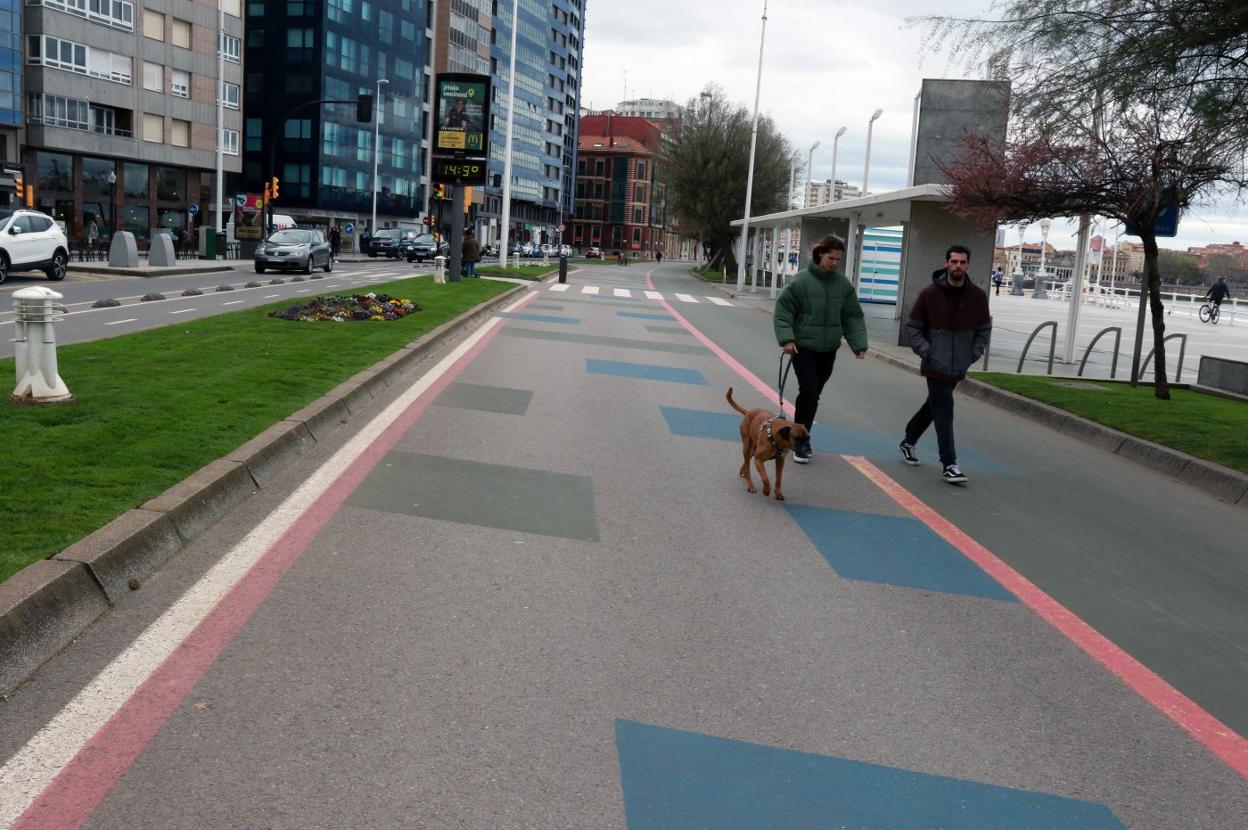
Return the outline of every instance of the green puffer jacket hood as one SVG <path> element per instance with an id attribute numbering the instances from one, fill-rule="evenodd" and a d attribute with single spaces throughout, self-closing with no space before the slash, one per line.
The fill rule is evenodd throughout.
<path id="1" fill-rule="evenodd" d="M 868 346 L 864 315 L 852 284 L 842 272 L 825 270 L 813 261 L 806 268 L 794 275 L 778 297 L 774 311 L 773 321 L 777 342 L 781 345 L 793 341 L 799 350 L 827 352 L 837 351 L 843 337 L 854 352 L 864 351 Z"/>

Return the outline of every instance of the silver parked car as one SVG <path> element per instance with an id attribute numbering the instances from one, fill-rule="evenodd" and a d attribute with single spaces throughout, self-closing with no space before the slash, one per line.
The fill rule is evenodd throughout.
<path id="1" fill-rule="evenodd" d="M 333 259 L 331 246 L 320 230 L 295 228 L 276 231 L 257 247 L 255 258 L 255 272 L 262 273 L 267 269 L 281 270 L 298 269 L 310 274 L 314 267 L 322 267 L 326 273 L 333 270 Z"/>

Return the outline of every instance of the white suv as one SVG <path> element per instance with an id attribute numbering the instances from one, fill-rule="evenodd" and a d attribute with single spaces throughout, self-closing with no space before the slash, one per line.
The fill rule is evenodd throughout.
<path id="1" fill-rule="evenodd" d="M 10 272 L 43 270 L 51 281 L 64 280 L 68 264 L 68 245 L 65 233 L 51 217 L 43 213 L 31 210 L 0 210 L 0 283 L 4 282 Z"/>

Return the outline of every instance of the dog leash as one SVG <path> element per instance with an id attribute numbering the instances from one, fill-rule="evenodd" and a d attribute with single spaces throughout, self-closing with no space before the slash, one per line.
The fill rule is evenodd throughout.
<path id="1" fill-rule="evenodd" d="M 779 405 L 780 412 L 783 416 L 784 410 L 784 387 L 790 370 L 792 366 L 792 356 L 790 355 L 786 365 L 785 358 L 786 354 L 782 351 L 780 357 L 780 364 L 778 374 L 778 383 Z"/>

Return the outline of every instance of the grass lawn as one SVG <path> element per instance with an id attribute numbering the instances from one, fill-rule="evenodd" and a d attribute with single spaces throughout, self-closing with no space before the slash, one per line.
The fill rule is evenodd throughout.
<path id="1" fill-rule="evenodd" d="M 1248 403 L 1173 388 L 1170 401 L 1156 400 L 1151 387 L 1141 386 L 1134 389 L 1125 384 L 1071 381 L 1067 379 L 996 373 L 974 373 L 974 377 L 1013 392 L 1063 409 L 1110 427 L 1248 474 L 1248 442 L 1244 439 L 1248 428 Z M 1081 388 L 1069 388 L 1058 383 L 1072 383 Z"/>
<path id="2" fill-rule="evenodd" d="M 289 306 L 287 302 L 58 349 L 59 374 L 79 400 L 76 404 L 32 407 L 0 402 L 0 528 L 0 580 L 36 560 L 53 555 L 127 510 L 137 506 L 230 451 L 360 371 L 472 307 L 512 288 L 509 284 L 475 279 L 436 287 L 429 276 L 388 283 L 374 290 L 417 302 L 423 309 L 401 320 L 385 322 L 307 323 L 268 318 L 269 311 Z M 0 360 L 0 380 L 15 378 L 13 359 Z"/>
<path id="3" fill-rule="evenodd" d="M 724 274 L 722 269 L 714 268 L 704 265 L 692 269 L 692 273 L 696 276 L 705 281 L 718 283 L 724 281 Z"/>
<path id="4" fill-rule="evenodd" d="M 558 271 L 558 266 L 556 262 L 550 266 L 534 265 L 509 266 L 505 268 L 496 265 L 488 266 L 477 265 L 476 274 L 486 276 L 499 276 L 535 280 L 547 275 Z"/>

